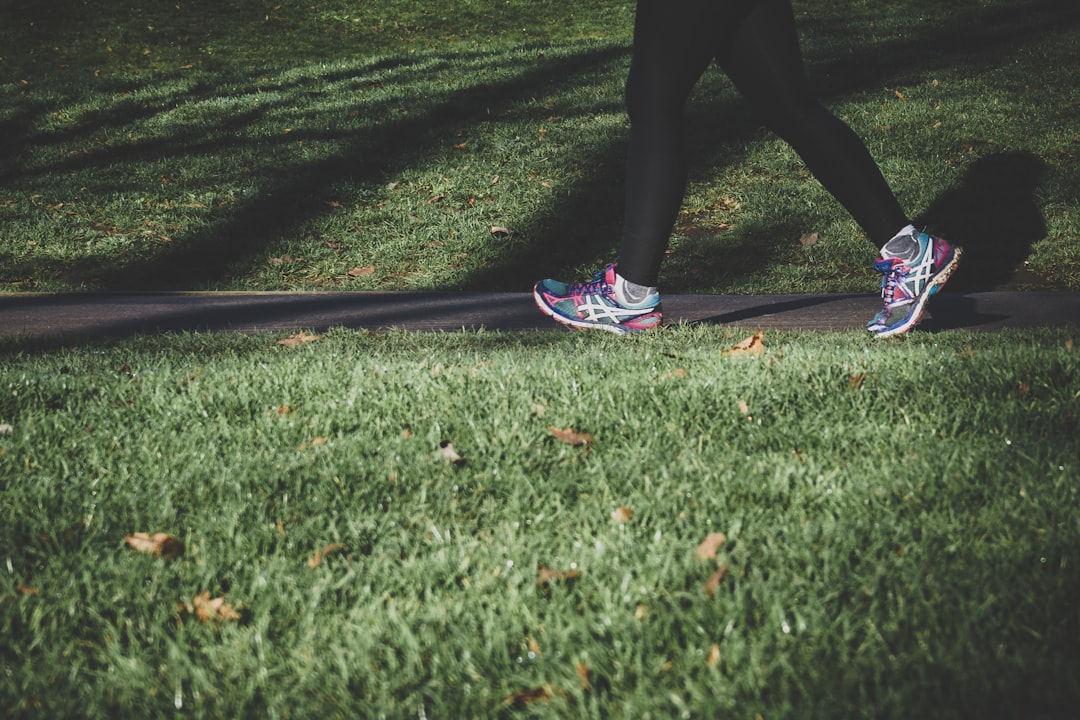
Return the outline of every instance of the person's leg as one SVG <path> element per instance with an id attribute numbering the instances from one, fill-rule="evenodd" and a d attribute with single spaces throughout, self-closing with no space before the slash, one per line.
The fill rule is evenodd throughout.
<path id="1" fill-rule="evenodd" d="M 878 247 L 883 246 L 910 222 L 863 142 L 849 127 L 821 105 L 812 94 L 806 79 L 790 0 L 760 0 L 740 26 L 727 52 L 718 57 L 724 70 L 764 123 L 793 147 L 824 187 L 842 204 Z"/>
<path id="2" fill-rule="evenodd" d="M 635 24 L 632 62 L 626 85 L 626 103 L 631 125 L 626 174 L 626 200 L 618 266 L 619 275 L 636 284 L 654 287 L 675 220 L 684 196 L 687 172 L 687 152 L 684 146 L 683 112 L 692 88 L 716 55 L 717 47 L 729 43 L 742 17 L 755 0 L 638 0 Z"/>

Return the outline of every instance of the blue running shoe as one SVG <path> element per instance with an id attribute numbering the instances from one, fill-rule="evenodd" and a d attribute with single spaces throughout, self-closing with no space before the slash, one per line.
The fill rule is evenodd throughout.
<path id="1" fill-rule="evenodd" d="M 882 309 L 867 325 L 867 330 L 877 337 L 884 338 L 904 333 L 916 325 L 922 317 L 927 301 L 941 289 L 958 265 L 962 250 L 953 247 L 944 240 L 924 233 L 916 233 L 912 237 L 918 244 L 918 254 L 911 260 L 892 257 L 882 257 L 875 262 L 875 268 L 883 274 L 881 295 L 883 303 Z"/>
<path id="2" fill-rule="evenodd" d="M 549 279 L 539 281 L 534 288 L 534 299 L 539 309 L 560 323 L 583 329 L 599 329 L 622 334 L 648 330 L 661 326 L 662 315 L 659 295 L 654 293 L 642 303 L 635 305 L 627 305 L 617 302 L 615 294 L 616 274 L 615 265 L 610 265 L 603 271 L 596 273 L 592 281 L 581 283 L 568 284 Z"/>

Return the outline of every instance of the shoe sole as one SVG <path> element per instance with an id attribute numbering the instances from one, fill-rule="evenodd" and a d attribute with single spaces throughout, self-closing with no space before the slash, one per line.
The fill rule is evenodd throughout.
<path id="1" fill-rule="evenodd" d="M 540 311 L 561 324 L 581 330 L 602 330 L 618 334 L 629 334 L 637 331 L 631 328 L 615 324 L 603 323 L 573 319 L 565 316 L 549 306 L 538 291 L 534 288 L 533 297 L 535 303 Z"/>
<path id="2" fill-rule="evenodd" d="M 875 337 L 884 338 L 896 336 L 904 333 L 914 327 L 921 321 L 926 305 L 930 298 L 940 290 L 958 266 L 962 252 L 962 248 L 954 247 L 952 251 L 953 256 L 949 263 L 944 267 L 929 281 L 927 289 L 921 294 L 911 312 L 901 324 L 879 332 L 874 332 Z"/>

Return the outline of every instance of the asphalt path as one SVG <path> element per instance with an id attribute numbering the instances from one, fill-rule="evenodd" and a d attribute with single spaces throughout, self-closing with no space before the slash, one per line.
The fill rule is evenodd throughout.
<path id="1" fill-rule="evenodd" d="M 23 294 L 0 295 L 0 337 L 68 339 L 193 331 L 254 333 L 261 332 L 323 331 L 339 327 L 370 330 L 398 329 L 419 332 L 472 330 L 533 331 L 553 329 L 557 324 L 536 310 L 530 293 L 391 292 L 310 293 L 201 293 Z M 880 306 L 879 296 L 866 294 L 830 295 L 664 295 L 665 323 L 699 323 L 760 329 L 844 330 L 862 328 Z M 937 332 L 953 329 L 992 331 L 1004 328 L 1080 326 L 1080 292 L 1004 292 L 944 293 L 932 299 L 919 332 Z"/>

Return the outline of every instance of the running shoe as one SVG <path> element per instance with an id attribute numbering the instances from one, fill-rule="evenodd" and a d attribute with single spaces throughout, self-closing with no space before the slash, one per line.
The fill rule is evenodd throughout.
<path id="1" fill-rule="evenodd" d="M 927 301 L 940 290 L 958 265 L 962 249 L 953 247 L 944 240 L 924 233 L 917 233 L 912 236 L 918 244 L 918 251 L 913 260 L 891 257 L 881 257 L 875 263 L 875 269 L 883 274 L 881 295 L 883 303 L 882 309 L 867 325 L 867 330 L 877 337 L 890 337 L 904 333 L 916 325 L 922 317 Z"/>
<path id="2" fill-rule="evenodd" d="M 534 299 L 539 309 L 560 323 L 583 329 L 599 329 L 621 334 L 644 331 L 661 325 L 662 317 L 659 294 L 654 294 L 643 302 L 635 305 L 622 304 L 617 301 L 615 292 L 616 270 L 614 265 L 610 265 L 603 271 L 595 273 L 593 281 L 569 284 L 550 279 L 540 280 L 534 288 Z"/>

